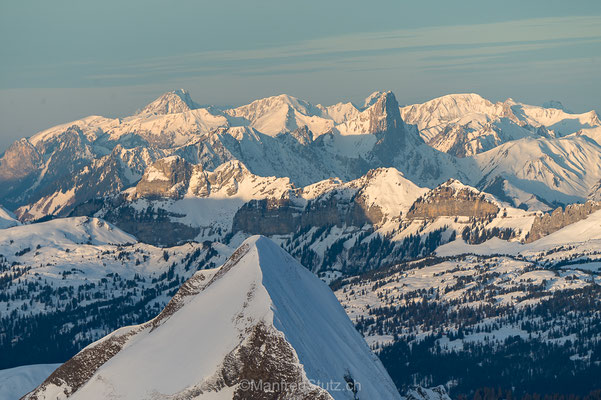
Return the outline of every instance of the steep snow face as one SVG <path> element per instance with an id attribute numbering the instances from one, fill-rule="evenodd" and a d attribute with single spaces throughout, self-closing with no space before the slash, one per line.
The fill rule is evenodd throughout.
<path id="1" fill-rule="evenodd" d="M 585 134 L 597 140 L 601 127 L 598 117 L 593 111 L 582 114 L 571 114 L 561 109 L 532 106 L 516 102 L 511 99 L 494 104 L 476 94 L 453 94 L 434 99 L 425 103 L 408 106 L 401 108 L 401 114 L 407 123 L 417 125 L 424 140 L 434 148 L 461 157 L 468 156 L 486 151 L 506 142 L 526 137 L 559 137 L 574 133 Z"/>
<path id="2" fill-rule="evenodd" d="M 246 120 L 250 126 L 263 133 L 273 136 L 283 132 L 292 131 L 303 126 L 307 126 L 314 134 L 318 136 L 332 129 L 334 125 L 334 121 L 323 115 L 323 110 L 297 98 L 283 94 L 284 95 L 275 96 L 257 100 L 247 105 L 224 111 L 228 115 Z"/>
<path id="3" fill-rule="evenodd" d="M 100 116 L 89 116 L 78 120 L 55 126 L 37 133 L 30 138 L 29 139 L 30 143 L 37 147 L 40 144 L 55 138 L 63 133 L 70 127 L 75 125 L 78 126 L 91 141 L 96 140 L 99 136 L 102 128 L 116 126 L 119 124 L 119 120 Z"/>
<path id="4" fill-rule="evenodd" d="M 160 315 L 146 324 L 121 329 L 89 346 L 62 366 L 27 398 L 44 399 L 66 398 L 79 399 L 101 399 L 111 396 L 127 399 L 161 399 L 185 397 L 220 399 L 247 398 L 266 391 L 260 385 L 280 383 L 275 394 L 320 399 L 354 399 L 354 392 L 346 389 L 348 382 L 353 382 L 361 398 L 376 399 L 399 399 L 398 392 L 381 364 L 358 333 L 329 288 L 274 243 L 263 237 L 252 237 L 244 242 L 226 263 L 209 279 L 200 271 L 186 282 Z M 342 389 L 333 388 L 328 382 L 340 382 Z"/>
<path id="5" fill-rule="evenodd" d="M 401 114 L 404 120 L 408 123 L 417 125 L 425 141 L 428 142 L 440 132 L 442 127 L 452 121 L 457 120 L 467 115 L 497 114 L 496 107 L 489 101 L 476 94 L 452 94 L 437 98 L 421 104 L 417 104 L 406 106 L 401 108 Z"/>
<path id="6" fill-rule="evenodd" d="M 61 364 L 40 364 L 36 365 L 30 365 L 2 370 L 0 370 L 0 400 L 13 400 L 18 399 L 34 389 L 48 377 Z"/>
<path id="7" fill-rule="evenodd" d="M 376 103 L 383 96 L 388 92 L 385 91 L 376 91 L 372 93 L 364 100 L 363 108 L 364 110 L 370 107 Z"/>
<path id="8" fill-rule="evenodd" d="M 53 127 L 35 134 L 29 140 L 36 148 L 43 149 L 45 143 L 50 143 L 59 139 L 69 127 L 76 126 L 80 129 L 90 143 L 94 143 L 94 149 L 101 153 L 118 143 L 128 148 L 139 145 L 145 141 L 155 146 L 165 148 L 182 145 L 197 137 L 220 127 L 225 127 L 229 126 L 228 118 L 218 112 L 204 108 L 200 108 L 191 98 L 187 91 L 182 89 L 165 93 L 148 105 L 135 115 L 121 119 L 92 116 Z"/>
<path id="9" fill-rule="evenodd" d="M 532 126 L 537 127 L 543 126 L 557 136 L 565 136 L 582 130 L 586 130 L 601 126 L 598 116 L 593 110 L 586 113 L 578 114 L 570 113 L 558 108 L 546 108 L 517 103 L 511 107 L 511 108 L 516 117 L 521 120 Z"/>
<path id="10" fill-rule="evenodd" d="M 13 213 L 5 209 L 4 207 L 0 206 L 0 229 L 3 229 L 11 227 L 18 225 L 20 225 L 20 222 L 18 221 Z"/>
<path id="11" fill-rule="evenodd" d="M 549 139 L 543 138 L 527 138 L 507 143 L 487 152 L 476 155 L 473 159 L 478 165 L 484 177 L 483 182 L 491 182 L 498 176 L 505 178 L 512 186 L 522 191 L 533 194 L 550 204 L 557 202 L 565 204 L 580 201 L 586 198 L 592 188 L 601 178 L 601 171 L 598 167 L 601 162 L 601 147 L 593 140 L 580 136 L 569 136 L 569 137 Z"/>
<path id="12" fill-rule="evenodd" d="M 383 214 L 389 218 L 399 217 L 402 215 L 406 215 L 409 209 L 416 199 L 428 192 L 428 188 L 422 188 L 405 178 L 401 172 L 394 168 L 379 168 L 369 172 L 363 177 L 353 181 L 349 182 L 348 186 L 360 188 L 358 195 L 364 199 L 365 203 L 368 207 L 376 207 L 380 209 Z"/>
<path id="13" fill-rule="evenodd" d="M 355 118 L 360 112 L 354 104 L 349 102 L 345 103 L 339 103 L 329 106 L 325 106 L 319 105 L 315 106 L 320 109 L 324 117 L 326 116 L 331 119 L 337 124 L 339 124 L 351 119 Z"/>

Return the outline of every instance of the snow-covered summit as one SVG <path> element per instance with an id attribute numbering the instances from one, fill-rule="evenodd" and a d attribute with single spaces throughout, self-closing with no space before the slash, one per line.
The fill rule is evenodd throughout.
<path id="1" fill-rule="evenodd" d="M 376 91 L 372 93 L 364 100 L 363 109 L 366 109 L 370 107 L 378 101 L 381 97 L 387 93 L 387 91 Z"/>
<path id="2" fill-rule="evenodd" d="M 183 89 L 178 89 L 163 94 L 155 100 L 142 109 L 138 114 L 143 115 L 160 115 L 181 113 L 195 109 L 200 107 L 191 99 L 189 92 Z"/>
<path id="3" fill-rule="evenodd" d="M 330 289 L 272 241 L 262 236 L 255 236 L 246 240 L 214 275 L 199 271 L 183 285 L 161 314 L 145 324 L 120 329 L 87 347 L 63 365 L 26 399 L 105 399 L 108 395 L 125 399 L 209 398 L 217 399 L 250 398 L 274 390 L 274 398 L 354 399 L 357 392 L 362 398 L 377 400 L 400 399 L 399 394 L 384 368 L 356 330 Z"/>
<path id="4" fill-rule="evenodd" d="M 293 131 L 301 127 L 306 126 L 317 136 L 331 130 L 334 125 L 334 121 L 329 116 L 325 115 L 322 109 L 300 99 L 284 94 L 269 97 L 253 101 L 249 104 L 224 111 L 227 115 L 240 119 L 259 131 L 268 135 L 274 136 L 282 132 Z"/>

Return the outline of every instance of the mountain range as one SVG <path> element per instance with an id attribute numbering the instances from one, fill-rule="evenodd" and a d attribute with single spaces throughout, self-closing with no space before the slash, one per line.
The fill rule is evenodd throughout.
<path id="1" fill-rule="evenodd" d="M 287 95 L 269 97 L 234 109 L 200 108 L 183 89 L 163 94 L 131 118 L 109 118 L 92 116 L 48 129 L 14 143 L 0 158 L 1 202 L 16 213 L 21 220 L 34 220 L 51 215 L 64 216 L 76 205 L 94 198 L 116 194 L 135 185 L 152 163 L 166 157 L 177 156 L 210 172 L 228 161 L 239 161 L 255 175 L 285 177 L 297 186 L 304 186 L 334 177 L 347 181 L 359 178 L 371 169 L 382 167 L 396 168 L 417 185 L 431 188 L 450 178 L 494 193 L 511 201 L 513 205 L 531 209 L 544 209 L 586 199 L 593 187 L 601 178 L 598 168 L 592 168 L 599 160 L 599 137 L 601 125 L 595 112 L 571 114 L 559 109 L 529 106 L 510 100 L 494 104 L 476 95 L 449 95 L 422 104 L 400 107 L 392 92 L 376 92 L 367 98 L 363 107 L 342 103 L 327 107 L 311 104 Z"/>
<path id="2" fill-rule="evenodd" d="M 445 400 L 451 397 L 594 396 L 601 353 L 601 323 L 599 317 L 601 178 L 601 123 L 595 111 L 575 115 L 555 101 L 538 108 L 509 99 L 495 104 L 475 94 L 451 94 L 420 104 L 401 106 L 392 92 L 373 92 L 360 107 L 350 102 L 317 106 L 288 95 L 272 96 L 233 109 L 198 105 L 184 89 L 166 93 L 125 119 L 92 116 L 51 128 L 15 142 L 0 158 L 0 347 L 0 368 L 61 362 L 61 366 L 25 398 L 234 398 L 395 398 Z M 295 385 L 293 390 L 265 397 L 265 391 L 246 392 L 242 382 L 273 379 Z M 314 382 L 342 382 L 352 389 L 337 393 Z"/>

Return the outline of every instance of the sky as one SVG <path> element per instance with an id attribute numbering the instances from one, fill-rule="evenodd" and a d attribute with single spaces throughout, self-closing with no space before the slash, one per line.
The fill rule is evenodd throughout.
<path id="1" fill-rule="evenodd" d="M 574 112 L 601 111 L 601 0 L 507 0 L 500 2 L 465 0 L 405 0 L 310 0 L 298 1 L 268 0 L 170 0 L 89 1 L 85 0 L 24 0 L 0 3 L 0 152 L 16 139 L 30 136 L 43 129 L 90 115 L 121 117 L 130 115 L 166 91 L 185 87 L 198 104 L 240 105 L 262 97 L 285 93 L 314 103 L 331 104 L 349 100 L 359 104 L 374 90 L 392 90 L 401 104 L 419 103 L 444 94 L 474 92 L 496 102 L 509 98 L 537 106 L 549 100 L 558 100 Z"/>

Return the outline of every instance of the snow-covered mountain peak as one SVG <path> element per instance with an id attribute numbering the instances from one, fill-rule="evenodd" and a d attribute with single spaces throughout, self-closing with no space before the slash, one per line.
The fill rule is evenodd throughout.
<path id="1" fill-rule="evenodd" d="M 391 219 L 406 214 L 409 209 L 415 200 L 426 193 L 428 189 L 420 187 L 416 185 L 395 168 L 378 168 L 369 171 L 366 175 L 356 180 L 349 182 L 348 186 L 360 188 L 359 195 L 364 200 L 366 207 L 377 207 L 386 219 Z"/>
<path id="2" fill-rule="evenodd" d="M 366 109 L 370 107 L 374 104 L 383 96 L 387 93 L 391 93 L 388 91 L 376 91 L 372 93 L 365 99 L 363 106 L 363 109 Z"/>
<path id="3" fill-rule="evenodd" d="M 256 100 L 246 105 L 241 106 L 228 111 L 238 116 L 248 116 L 250 120 L 271 111 L 272 109 L 284 107 L 287 108 L 291 108 L 306 115 L 313 115 L 316 108 L 307 102 L 286 94 L 281 94 Z"/>
<path id="4" fill-rule="evenodd" d="M 285 94 L 256 100 L 249 104 L 237 108 L 226 110 L 225 113 L 231 117 L 240 119 L 260 132 L 268 135 L 275 136 L 281 133 L 293 131 L 306 125 L 314 134 L 319 135 L 331 130 L 334 125 L 334 121 L 324 114 L 322 109 L 307 102 Z"/>
<path id="5" fill-rule="evenodd" d="M 404 120 L 409 123 L 418 125 L 420 130 L 435 127 L 446 121 L 449 121 L 460 118 L 467 114 L 482 113 L 487 114 L 494 113 L 495 109 L 494 104 L 477 94 L 471 93 L 465 94 L 451 94 L 436 98 L 421 104 L 417 104 L 404 107 L 401 111 Z"/>
<path id="6" fill-rule="evenodd" d="M 189 92 L 183 89 L 178 89 L 163 94 L 145 107 L 137 114 L 142 115 L 163 115 L 180 113 L 190 111 L 199 107 L 191 98 Z"/>
<path id="7" fill-rule="evenodd" d="M 377 400 L 400 399 L 398 393 L 386 371 L 356 330 L 331 290 L 307 269 L 272 241 L 262 236 L 253 236 L 245 241 L 217 271 L 199 271 L 184 284 L 158 317 L 144 324 L 120 329 L 84 349 L 56 371 L 26 399 L 97 399 L 106 398 L 107 394 L 124 399 L 203 398 L 227 399 L 264 398 L 261 394 L 271 391 L 274 398 L 307 398 L 323 400 L 352 400 L 359 392 L 362 398 Z M 277 383 L 271 390 L 259 385 Z M 340 382 L 335 390 L 327 382 Z"/>

